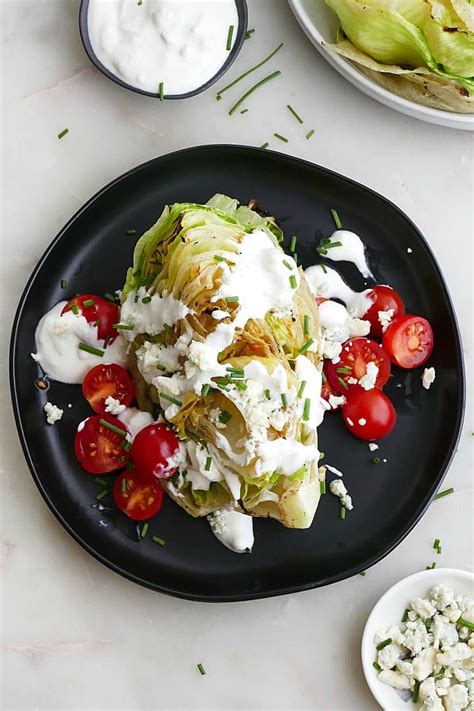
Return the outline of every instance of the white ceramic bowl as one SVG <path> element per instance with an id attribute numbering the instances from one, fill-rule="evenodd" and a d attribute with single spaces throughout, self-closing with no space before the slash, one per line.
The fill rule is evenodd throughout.
<path id="1" fill-rule="evenodd" d="M 458 129 L 467 130 L 474 130 L 474 115 L 468 115 L 444 111 L 424 106 L 402 98 L 386 90 L 359 71 L 354 64 L 345 58 L 326 49 L 324 45 L 325 41 L 333 44 L 336 40 L 336 32 L 338 21 L 336 16 L 323 0 L 289 0 L 289 4 L 304 32 L 326 60 L 343 76 L 359 89 L 367 95 L 391 108 L 410 116 L 427 122 Z"/>
<path id="2" fill-rule="evenodd" d="M 436 568 L 414 574 L 398 582 L 383 595 L 377 603 L 369 616 L 363 633 L 361 650 L 363 670 L 369 687 L 375 698 L 382 708 L 388 711 L 413 711 L 418 706 L 409 701 L 403 700 L 396 690 L 378 680 L 376 671 L 373 666 L 376 652 L 374 638 L 376 632 L 399 622 L 410 601 L 417 597 L 426 597 L 429 590 L 434 585 L 443 584 L 452 589 L 455 593 L 473 596 L 474 592 L 474 574 L 463 570 Z"/>

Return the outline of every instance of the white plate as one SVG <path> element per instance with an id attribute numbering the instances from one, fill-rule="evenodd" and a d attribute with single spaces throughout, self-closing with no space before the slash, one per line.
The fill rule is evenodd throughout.
<path id="1" fill-rule="evenodd" d="M 337 71 L 365 94 L 389 107 L 415 118 L 431 123 L 463 130 L 474 130 L 474 115 L 467 115 L 430 108 L 402 98 L 386 90 L 364 75 L 348 60 L 326 49 L 323 42 L 333 43 L 336 41 L 337 17 L 323 0 L 288 0 L 289 4 L 302 28 L 308 37 L 322 55 Z"/>
<path id="2" fill-rule="evenodd" d="M 373 666 L 376 652 L 374 638 L 375 634 L 380 630 L 399 623 L 410 601 L 417 597 L 426 597 L 430 588 L 435 585 L 442 584 L 452 589 L 455 593 L 473 596 L 474 592 L 474 574 L 463 570 L 435 568 L 431 570 L 422 571 L 406 578 L 397 583 L 382 596 L 373 609 L 367 621 L 363 634 L 361 651 L 363 668 L 367 683 L 376 700 L 385 710 L 394 711 L 412 711 L 420 706 L 414 704 L 410 701 L 403 700 L 396 690 L 378 680 L 376 671 Z"/>

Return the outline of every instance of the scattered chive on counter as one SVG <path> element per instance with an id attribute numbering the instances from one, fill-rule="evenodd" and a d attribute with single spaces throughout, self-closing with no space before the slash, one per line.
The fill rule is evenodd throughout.
<path id="1" fill-rule="evenodd" d="M 250 39 L 252 35 L 255 31 L 255 29 L 249 29 L 251 30 L 247 30 L 245 34 L 245 39 Z"/>
<path id="2" fill-rule="evenodd" d="M 160 101 L 164 101 L 164 82 L 160 82 L 159 85 L 158 94 Z"/>
<path id="3" fill-rule="evenodd" d="M 296 119 L 300 124 L 303 124 L 304 122 L 303 120 L 294 109 L 291 105 L 289 105 L 288 103 L 287 108 L 289 111 Z"/>
<path id="4" fill-rule="evenodd" d="M 278 133 L 273 133 L 274 137 L 282 141 L 283 142 L 288 143 L 289 141 L 290 140 L 286 137 Z"/>
<path id="5" fill-rule="evenodd" d="M 219 91 L 216 97 L 218 101 L 221 99 L 221 95 L 229 89 L 233 87 L 247 76 L 257 70 L 272 58 L 283 46 L 282 42 L 277 48 L 270 53 L 266 58 L 256 65 L 247 70 L 239 76 L 232 82 Z M 254 30 L 250 30 L 249 32 L 254 32 Z"/>
<path id="6" fill-rule="evenodd" d="M 202 663 L 198 663 L 197 666 L 197 668 L 202 676 L 207 674 L 205 673 L 207 673 Z"/>
<path id="7" fill-rule="evenodd" d="M 269 143 L 267 142 L 266 142 L 260 146 L 261 149 L 265 149 L 269 147 Z"/>
<path id="8" fill-rule="evenodd" d="M 315 133 L 315 131 L 316 130 L 312 129 L 306 134 L 306 140 L 310 140 Z"/>
<path id="9" fill-rule="evenodd" d="M 445 490 L 441 492 L 440 492 L 433 497 L 433 500 L 436 500 L 442 498 L 451 494 L 454 493 L 454 488 L 451 487 L 451 488 Z"/>
<path id="10" fill-rule="evenodd" d="M 69 133 L 69 129 L 67 128 L 66 128 L 62 130 L 57 136 L 58 139 L 61 139 Z"/>
<path id="11" fill-rule="evenodd" d="M 280 75 L 282 71 L 278 70 L 264 78 L 251 87 L 231 108 L 228 112 L 230 116 L 241 106 L 243 102 L 253 94 L 256 90 L 262 86 L 275 78 Z"/>

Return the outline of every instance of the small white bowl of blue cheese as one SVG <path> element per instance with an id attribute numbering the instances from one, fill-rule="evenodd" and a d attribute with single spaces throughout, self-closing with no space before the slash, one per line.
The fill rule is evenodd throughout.
<path id="1" fill-rule="evenodd" d="M 436 568 L 420 572 L 403 579 L 387 591 L 374 607 L 367 621 L 362 638 L 362 660 L 365 677 L 375 698 L 382 708 L 392 711 L 416 709 L 423 711 L 474 711 L 474 575 L 468 571 Z"/>

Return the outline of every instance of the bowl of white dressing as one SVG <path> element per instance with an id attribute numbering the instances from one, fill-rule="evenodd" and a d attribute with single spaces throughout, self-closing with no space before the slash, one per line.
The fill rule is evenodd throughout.
<path id="1" fill-rule="evenodd" d="M 223 76 L 236 58 L 244 42 L 247 29 L 247 0 L 81 0 L 79 22 L 81 38 L 86 52 L 93 64 L 106 76 L 120 86 L 138 93 L 163 100 L 188 98 L 203 92 Z"/>

